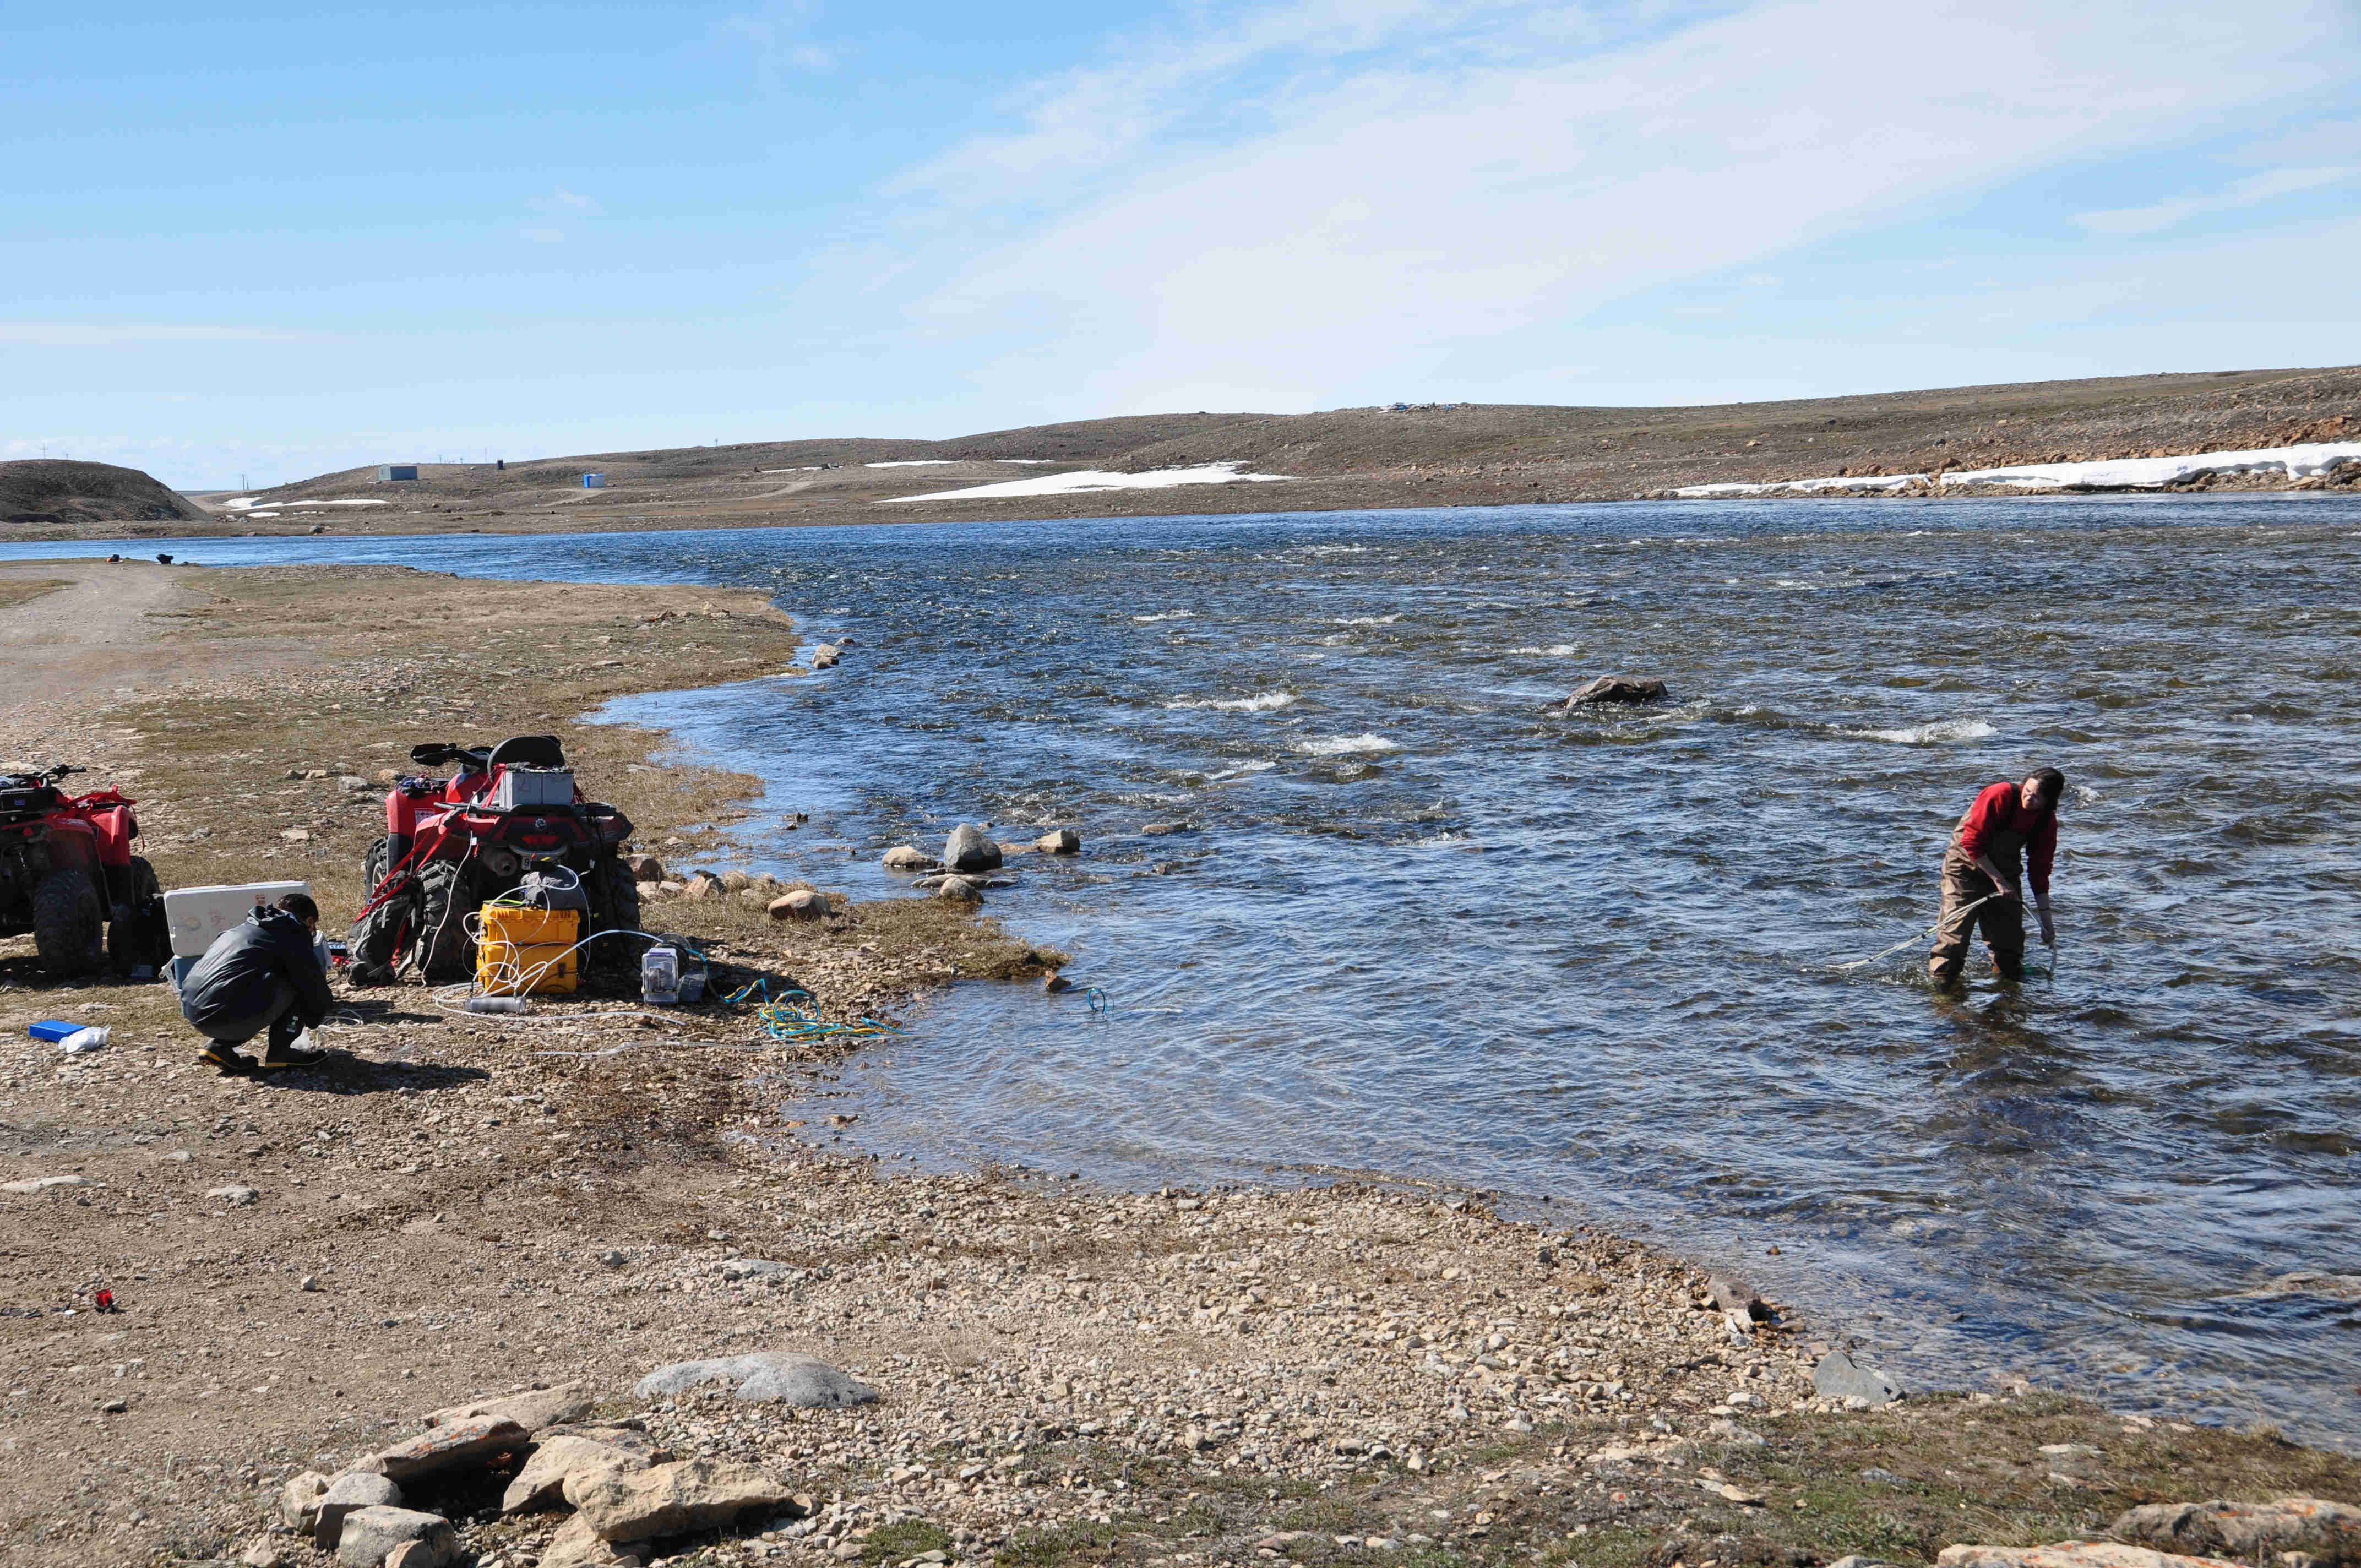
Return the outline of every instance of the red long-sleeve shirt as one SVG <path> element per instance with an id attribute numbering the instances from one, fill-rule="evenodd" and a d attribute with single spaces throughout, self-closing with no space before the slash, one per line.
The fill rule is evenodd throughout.
<path id="1" fill-rule="evenodd" d="M 2003 780 L 1983 788 L 1958 825 L 1957 841 L 1969 860 L 1986 850 L 1992 835 L 2004 831 L 2022 841 L 2026 875 L 2036 893 L 2048 894 L 2058 839 L 2055 811 L 2038 812 L 2023 810 L 2019 784 Z"/>

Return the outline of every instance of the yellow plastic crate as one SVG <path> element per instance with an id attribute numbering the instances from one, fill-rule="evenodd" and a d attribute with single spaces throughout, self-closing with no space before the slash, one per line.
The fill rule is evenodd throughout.
<path id="1" fill-rule="evenodd" d="M 575 910 L 548 910 L 488 902 L 480 907 L 481 927 L 476 979 L 479 994 L 573 993 L 580 981 L 581 912 Z"/>

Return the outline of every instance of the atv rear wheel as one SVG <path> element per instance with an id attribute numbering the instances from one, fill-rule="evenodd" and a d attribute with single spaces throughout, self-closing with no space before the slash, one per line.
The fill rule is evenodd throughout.
<path id="1" fill-rule="evenodd" d="M 418 875 L 418 924 L 413 942 L 422 973 L 430 981 L 472 978 L 476 963 L 476 941 L 467 929 L 467 917 L 475 912 L 461 862 L 432 860 Z"/>
<path id="2" fill-rule="evenodd" d="M 38 884 L 33 901 L 33 925 L 40 967 L 51 978 L 68 978 L 90 973 L 100 966 L 104 952 L 104 908 L 96 886 L 82 870 L 59 870 L 51 872 Z"/>
<path id="3" fill-rule="evenodd" d="M 140 966 L 161 967 L 169 955 L 169 935 L 160 911 L 161 883 L 150 861 L 135 855 L 128 861 L 127 898 L 115 908 L 106 934 L 106 950 L 109 960 L 118 972 L 126 973 Z"/>
<path id="4" fill-rule="evenodd" d="M 627 981 L 636 981 L 644 952 L 653 945 L 647 937 L 638 935 L 642 914 L 638 884 L 630 868 L 620 860 L 609 860 L 596 869 L 589 880 L 601 931 L 630 934 L 600 937 L 587 949 L 588 967 Z"/>

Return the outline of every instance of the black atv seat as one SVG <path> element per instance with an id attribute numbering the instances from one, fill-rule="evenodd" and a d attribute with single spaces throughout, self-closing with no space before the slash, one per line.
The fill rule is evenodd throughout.
<path id="1" fill-rule="evenodd" d="M 566 765 L 561 745 L 555 737 L 548 735 L 511 737 L 494 748 L 488 758 L 486 767 L 512 766 L 552 769 L 564 769 Z"/>

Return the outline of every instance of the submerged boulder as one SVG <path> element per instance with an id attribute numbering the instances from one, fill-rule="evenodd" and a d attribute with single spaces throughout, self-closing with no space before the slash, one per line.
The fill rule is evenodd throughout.
<path id="1" fill-rule="evenodd" d="M 1639 705 L 1668 699 L 1668 687 L 1662 680 L 1636 678 L 1622 674 L 1609 674 L 1595 678 L 1571 694 L 1562 706 L 1567 707 L 1595 704 Z"/>

